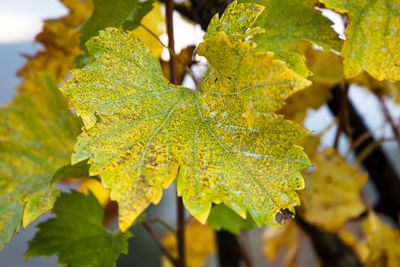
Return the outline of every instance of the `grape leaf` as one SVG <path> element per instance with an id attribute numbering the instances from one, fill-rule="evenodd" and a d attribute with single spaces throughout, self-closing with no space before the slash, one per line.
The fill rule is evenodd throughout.
<path id="1" fill-rule="evenodd" d="M 128 244 L 127 239 L 133 235 L 130 232 L 122 233 L 118 230 L 110 233 L 102 226 L 102 222 L 104 213 L 103 208 L 95 197 L 91 192 L 87 195 L 73 191 L 69 194 L 61 193 L 54 206 L 55 218 L 51 218 L 44 222 L 38 225 L 39 230 L 34 237 L 29 243 L 28 249 L 25 254 L 25 259 L 35 256 L 49 256 L 57 254 L 59 265 L 64 264 L 69 267 L 80 266 L 102 267 L 115 266 L 115 261 L 121 253 L 128 253 Z"/>
<path id="2" fill-rule="evenodd" d="M 141 19 L 152 10 L 154 1 L 150 0 L 142 2 L 138 0 L 119 0 L 115 1 L 103 0 L 93 0 L 94 8 L 90 16 L 82 25 L 79 30 L 80 34 L 81 49 L 86 50 L 85 43 L 93 36 L 97 36 L 99 30 L 105 29 L 107 27 L 123 27 L 128 30 L 131 30 L 139 26 Z"/>
<path id="3" fill-rule="evenodd" d="M 216 249 L 215 244 L 215 235 L 214 231 L 209 226 L 203 225 L 197 221 L 193 220 L 186 224 L 185 229 L 185 249 L 186 261 L 187 267 L 197 267 L 204 266 L 206 262 L 211 255 L 215 253 Z M 176 237 L 176 233 L 170 232 L 162 237 L 161 241 L 164 245 L 171 253 L 174 257 L 178 257 L 177 242 Z M 162 267 L 171 267 L 174 265 L 164 256 L 162 259 Z"/>
<path id="4" fill-rule="evenodd" d="M 358 173 L 360 166 L 351 166 L 332 148 L 328 148 L 323 151 L 315 154 L 315 162 L 316 168 L 314 172 L 304 174 L 306 185 L 306 189 L 300 192 L 300 196 L 302 204 L 300 208 L 301 214 L 307 221 L 316 225 L 323 229 L 330 231 L 336 231 L 349 219 L 357 216 L 363 212 L 365 208 L 359 196 L 360 192 L 368 177 L 367 173 Z"/>
<path id="5" fill-rule="evenodd" d="M 341 54 L 344 59 L 344 67 L 346 78 L 352 78 L 364 70 L 379 80 L 387 79 L 400 80 L 400 55 L 398 52 L 400 48 L 400 0 L 389 1 L 383 0 L 351 0 L 347 1 L 331 0 L 321 0 L 328 8 L 333 8 L 335 11 L 348 14 L 350 18 L 350 23 L 346 29 L 346 40 L 343 46 Z"/>
<path id="6" fill-rule="evenodd" d="M 52 175 L 58 168 L 70 161 L 70 156 L 75 138 L 79 132 L 79 126 L 72 114 L 68 109 L 65 100 L 60 94 L 54 81 L 50 76 L 43 74 L 41 80 L 40 93 L 22 92 L 16 95 L 15 100 L 4 107 L 0 108 L 0 211 L 0 237 L 0 248 L 8 241 L 14 231 L 17 231 L 22 219 L 22 226 L 26 227 L 29 223 L 51 208 L 59 191 L 55 185 L 50 186 L 50 180 Z M 39 85 L 39 80 L 34 82 Z"/>
<path id="7" fill-rule="evenodd" d="M 289 67 L 305 77 L 311 75 L 304 62 L 305 58 L 301 50 L 300 44 L 304 41 L 314 43 L 328 50 L 332 49 L 340 51 L 342 43 L 335 31 L 331 28 L 332 22 L 327 18 L 322 16 L 321 12 L 314 8 L 318 1 L 314 0 L 248 0 L 265 6 L 264 10 L 252 27 L 260 27 L 264 29 L 263 33 L 256 34 L 253 38 L 256 43 L 263 49 L 274 52 L 278 58 L 288 63 Z"/>
<path id="8" fill-rule="evenodd" d="M 386 267 L 395 267 L 400 265 L 400 231 L 391 227 L 380 221 L 380 219 L 371 211 L 367 219 L 363 224 L 363 228 L 367 236 L 367 244 L 369 248 L 369 254 L 365 263 L 365 267 L 373 267 L 377 266 Z"/>
<path id="9" fill-rule="evenodd" d="M 237 214 L 233 211 L 223 204 L 219 204 L 213 206 L 207 220 L 207 224 L 215 230 L 219 230 L 223 229 L 235 234 L 239 234 L 241 229 L 246 229 L 246 230 L 254 228 L 254 222 L 248 213 L 246 219 L 244 219 Z"/>
<path id="10" fill-rule="evenodd" d="M 305 129 L 272 113 L 282 106 L 286 97 L 309 84 L 307 80 L 287 68 L 283 62 L 273 59 L 273 53 L 254 51 L 256 45 L 250 41 L 237 40 L 232 44 L 224 31 L 200 44 L 198 52 L 209 60 L 210 66 L 197 91 L 172 85 L 163 77 L 159 62 L 132 33 L 110 28 L 88 42 L 88 49 L 97 59 L 82 70 L 77 71 L 61 90 L 71 98 L 71 104 L 77 111 L 92 115 L 84 118 L 86 128 L 76 144 L 71 162 L 75 163 L 89 158 L 91 175 L 100 175 L 104 184 L 111 189 L 111 198 L 118 201 L 120 210 L 119 226 L 124 232 L 135 218 L 151 203 L 158 203 L 164 189 L 178 176 L 177 189 L 190 213 L 204 224 L 213 203 L 224 203 L 244 218 L 249 210 L 254 222 L 275 224 L 275 214 L 282 208 L 293 210 L 293 206 L 300 204 L 295 189 L 303 189 L 303 181 L 299 170 L 309 165 L 309 161 L 301 148 L 292 144 L 308 134 Z"/>

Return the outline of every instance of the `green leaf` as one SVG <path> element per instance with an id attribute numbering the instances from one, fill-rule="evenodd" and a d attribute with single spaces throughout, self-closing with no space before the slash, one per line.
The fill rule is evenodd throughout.
<path id="1" fill-rule="evenodd" d="M 343 46 L 341 54 L 344 59 L 344 68 L 346 77 L 351 78 L 357 75 L 363 70 L 367 71 L 372 76 L 379 80 L 387 79 L 400 80 L 400 0 L 389 1 L 385 0 L 351 0 L 347 1 L 331 0 L 320 0 L 328 7 L 342 13 L 347 13 L 350 18 L 350 22 L 346 29 L 346 40 Z"/>
<path id="2" fill-rule="evenodd" d="M 332 28 L 332 22 L 327 18 L 322 16 L 321 12 L 315 9 L 315 5 L 319 2 L 316 0 L 255 0 L 253 1 L 266 7 L 252 27 L 261 27 L 265 32 L 254 35 L 254 41 L 264 50 L 274 52 L 278 58 L 288 63 L 288 66 L 303 76 L 308 76 L 312 74 L 307 68 L 305 62 L 305 58 L 300 46 L 303 41 L 314 43 L 328 50 L 332 49 L 340 51 L 342 43 L 338 36 Z"/>
<path id="3" fill-rule="evenodd" d="M 242 229 L 250 230 L 254 228 L 254 222 L 248 213 L 246 219 L 244 219 L 238 215 L 224 204 L 219 204 L 213 206 L 207 220 L 207 224 L 215 230 L 219 230 L 223 229 L 235 234 L 239 234 Z"/>
<path id="4" fill-rule="evenodd" d="M 190 213 L 204 223 L 208 216 L 212 203 L 224 203 L 243 217 L 249 212 L 255 221 L 260 225 L 264 223 L 275 224 L 275 215 L 282 208 L 293 210 L 293 206 L 300 204 L 295 189 L 303 188 L 303 181 L 299 171 L 310 164 L 302 149 L 294 144 L 308 133 L 305 129 L 272 113 L 283 106 L 285 97 L 310 84 L 307 80 L 288 69 L 283 62 L 273 59 L 273 54 L 268 52 L 255 52 L 255 43 L 238 39 L 232 44 L 223 30 L 198 46 L 198 53 L 207 57 L 210 65 L 198 91 L 170 84 L 163 76 L 159 62 L 132 33 L 110 28 L 88 42 L 88 50 L 97 59 L 81 70 L 77 70 L 61 90 L 71 98 L 71 104 L 77 111 L 97 118 L 95 123 L 85 130 L 79 138 L 72 159 L 73 164 L 89 158 L 90 175 L 101 175 L 102 182 L 111 189 L 111 198 L 119 202 L 119 223 L 122 230 L 128 229 L 134 219 L 151 203 L 158 203 L 162 195 L 162 188 L 168 187 L 178 174 L 177 189 Z"/>
<path id="5" fill-rule="evenodd" d="M 86 178 L 90 176 L 89 173 L 89 166 L 87 162 L 88 161 L 82 161 L 77 164 L 73 165 L 69 163 L 63 166 L 56 171 L 51 178 L 51 184 L 56 183 L 60 180 L 66 178 Z"/>
<path id="6" fill-rule="evenodd" d="M 108 27 L 123 27 L 128 30 L 131 30 L 139 26 L 141 19 L 153 9 L 153 0 L 142 1 L 136 0 L 116 0 L 112 1 L 106 0 L 93 0 L 94 8 L 91 15 L 82 25 L 79 30 L 81 37 L 81 49 L 86 51 L 85 43 L 92 37 L 98 35 L 99 30 L 102 30 Z"/>
<path id="7" fill-rule="evenodd" d="M 0 249 L 10 239 L 12 234 L 17 231 L 21 223 L 24 228 L 36 218 L 51 208 L 59 192 L 58 188 L 54 185 L 50 187 L 50 178 L 57 169 L 67 163 L 73 148 L 73 142 L 80 131 L 78 125 L 72 114 L 68 109 L 65 100 L 60 94 L 52 77 L 43 73 L 37 83 L 42 86 L 36 93 L 26 92 L 17 94 L 14 101 L 4 107 L 0 108 L 0 227 Z"/>
<path id="8" fill-rule="evenodd" d="M 65 193 L 61 193 L 54 206 L 55 218 L 51 218 L 44 222 L 38 225 L 39 230 L 33 239 L 29 243 L 29 247 L 25 254 L 25 259 L 35 256 L 50 256 L 56 254 L 58 255 L 58 263 L 70 267 L 81 266 L 102 267 L 115 266 L 115 261 L 121 253 L 128 253 L 128 244 L 127 239 L 133 236 L 130 232 L 122 233 L 118 230 L 114 232 L 108 232 L 102 225 L 104 212 L 103 208 L 96 198 L 91 192 L 87 195 L 73 191 L 69 194 Z"/>

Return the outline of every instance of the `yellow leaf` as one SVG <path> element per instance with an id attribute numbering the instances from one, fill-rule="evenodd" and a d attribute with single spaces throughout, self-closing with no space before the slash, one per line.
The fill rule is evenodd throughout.
<path id="1" fill-rule="evenodd" d="M 210 256 L 215 253 L 216 249 L 215 244 L 215 235 L 213 229 L 196 221 L 191 221 L 186 225 L 185 230 L 185 245 L 186 261 L 187 267 L 197 267 L 204 266 Z M 161 241 L 169 250 L 174 257 L 178 257 L 176 234 L 174 233 L 168 233 L 162 237 Z M 173 266 L 169 260 L 165 256 L 162 259 L 162 267 L 171 267 Z"/>
<path id="2" fill-rule="evenodd" d="M 297 259 L 297 255 L 300 247 L 300 243 L 302 235 L 301 231 L 298 227 L 293 220 L 289 220 L 281 227 L 268 226 L 264 231 L 262 235 L 263 249 L 263 253 L 266 258 L 270 260 L 276 260 L 280 249 L 285 248 L 285 254 L 284 259 L 283 266 L 288 267 L 294 267 L 298 266 Z"/>
<path id="3" fill-rule="evenodd" d="M 141 23 L 145 26 L 151 31 L 158 37 L 165 32 L 165 26 L 164 19 L 161 13 L 162 5 L 158 2 L 153 3 L 153 9 L 142 19 Z M 139 26 L 133 31 L 136 36 L 141 40 L 156 58 L 160 58 L 163 48 L 163 46 L 147 31 L 143 27 Z"/>
<path id="4" fill-rule="evenodd" d="M 26 56 L 28 61 L 23 68 L 19 70 L 18 75 L 24 80 L 18 87 L 19 91 L 34 92 L 40 90 L 40 84 L 37 83 L 37 78 L 40 72 L 45 71 L 58 82 L 62 80 L 74 66 L 73 63 L 74 58 L 80 53 L 79 44 L 79 36 L 76 32 L 76 28 L 88 17 L 91 11 L 92 5 L 90 0 L 63 0 L 61 1 L 69 10 L 69 14 L 63 18 L 45 20 L 42 32 L 36 36 L 36 40 L 43 45 L 44 49 L 38 52 L 33 56 Z"/>
<path id="5" fill-rule="evenodd" d="M 379 219 L 372 211 L 368 217 L 363 226 L 365 232 L 367 236 L 367 240 L 370 251 L 369 255 L 365 264 L 366 267 L 396 267 L 400 266 L 400 232 L 398 229 L 394 229 L 383 223 Z"/>
<path id="6" fill-rule="evenodd" d="M 328 148 L 323 151 L 315 154 L 315 170 L 310 173 L 304 173 L 306 185 L 306 189 L 300 192 L 300 196 L 302 205 L 300 208 L 302 216 L 309 222 L 318 226 L 322 229 L 333 231 L 338 230 L 348 219 L 353 218 L 362 213 L 365 209 L 360 199 L 359 194 L 368 177 L 367 173 L 360 173 L 360 167 L 356 165 L 352 166 L 347 163 L 333 148 Z"/>
<path id="7" fill-rule="evenodd" d="M 346 29 L 346 40 L 343 46 L 341 54 L 344 59 L 345 74 L 347 78 L 352 78 L 364 70 L 379 80 L 387 79 L 400 80 L 400 1 L 398 0 L 350 0 L 346 1 L 336 0 L 320 0 L 329 8 L 333 8 L 335 11 L 348 14 L 350 18 L 350 22 Z"/>

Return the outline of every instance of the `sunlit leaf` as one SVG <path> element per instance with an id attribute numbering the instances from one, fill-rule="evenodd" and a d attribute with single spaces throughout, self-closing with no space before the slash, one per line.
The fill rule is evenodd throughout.
<path id="1" fill-rule="evenodd" d="M 346 1 L 338 0 L 321 0 L 327 7 L 332 8 L 336 11 L 349 14 L 350 22 L 346 29 L 346 40 L 343 46 L 341 54 L 344 59 L 344 66 L 346 77 L 351 78 L 355 76 L 364 70 L 379 80 L 387 79 L 400 80 L 400 56 L 399 52 L 400 48 L 400 0 L 394 0 L 390 1 L 382 0 L 350 0 Z"/>
<path id="2" fill-rule="evenodd" d="M 55 203 L 54 208 L 55 218 L 51 218 L 44 222 L 38 225 L 39 230 L 33 239 L 29 243 L 29 247 L 25 254 L 25 259 L 35 256 L 49 256 L 57 254 L 58 258 L 58 263 L 71 267 L 85 266 L 96 267 L 102 267 L 115 266 L 115 261 L 121 253 L 128 253 L 128 244 L 127 239 L 133 235 L 129 232 L 122 234 L 119 230 L 112 232 L 107 231 L 102 225 L 104 210 L 94 195 L 90 193 L 87 195 L 74 191 L 69 194 L 62 193 Z"/>
<path id="3" fill-rule="evenodd" d="M 170 84 L 163 76 L 159 63 L 133 34 L 114 29 L 109 29 L 87 43 L 88 49 L 97 59 L 83 69 L 75 72 L 62 91 L 71 98 L 71 104 L 79 113 L 83 111 L 96 117 L 98 121 L 81 135 L 76 145 L 72 159 L 73 164 L 89 158 L 91 176 L 100 174 L 104 184 L 111 189 L 111 198 L 118 201 L 120 209 L 120 228 L 125 231 L 137 216 L 151 203 L 158 203 L 165 188 L 178 176 L 178 194 L 182 196 L 186 207 L 201 223 L 206 221 L 212 203 L 224 203 L 244 218 L 248 212 L 259 226 L 264 223 L 276 224 L 275 215 L 282 208 L 293 210 L 293 206 L 300 204 L 295 190 L 303 188 L 303 181 L 299 171 L 310 164 L 300 147 L 292 144 L 308 134 L 303 128 L 272 113 L 283 105 L 283 101 L 287 96 L 309 84 L 306 80 L 287 68 L 283 62 L 273 59 L 272 53 L 254 51 L 255 45 L 250 41 L 238 40 L 231 44 L 224 31 L 202 43 L 198 48 L 198 53 L 209 60 L 210 66 L 197 91 Z"/>
<path id="4" fill-rule="evenodd" d="M 215 243 L 215 236 L 214 232 L 211 228 L 196 221 L 192 221 L 186 225 L 185 230 L 185 244 L 186 266 L 189 267 L 199 267 L 204 266 L 210 256 L 215 253 L 216 248 Z M 167 249 L 169 249 L 171 253 L 174 257 L 178 257 L 177 242 L 176 237 L 176 233 L 170 232 L 162 237 L 161 241 Z M 165 256 L 162 259 L 162 267 L 171 267 L 173 266 L 169 260 Z"/>
<path id="5" fill-rule="evenodd" d="M 340 228 L 344 222 L 361 214 L 365 209 L 359 194 L 368 177 L 367 173 L 361 173 L 359 165 L 351 166 L 332 148 L 328 148 L 323 151 L 315 154 L 315 170 L 309 173 L 304 174 L 306 184 L 306 188 L 300 194 L 302 206 L 300 208 L 302 216 L 309 222 L 318 226 L 323 229 L 334 231 Z"/>

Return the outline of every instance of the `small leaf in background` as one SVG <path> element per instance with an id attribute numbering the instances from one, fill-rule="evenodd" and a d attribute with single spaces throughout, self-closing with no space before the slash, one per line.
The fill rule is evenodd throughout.
<path id="1" fill-rule="evenodd" d="M 349 1 L 327 0 L 321 0 L 328 8 L 332 8 L 336 11 L 342 13 L 347 13 L 350 19 L 350 22 L 346 29 L 346 40 L 341 51 L 341 55 L 344 59 L 344 65 L 345 73 L 347 78 L 352 78 L 364 70 L 379 80 L 387 79 L 400 80 L 400 15 L 400 0 L 387 1 L 385 0 L 353 0 Z"/>
<path id="2" fill-rule="evenodd" d="M 366 267 L 395 267 L 400 266 L 400 231 L 391 227 L 380 221 L 380 220 L 371 210 L 368 217 L 363 225 L 364 231 L 367 236 L 367 242 L 370 252 L 365 264 Z"/>
<path id="3" fill-rule="evenodd" d="M 62 0 L 61 2 L 68 8 L 69 14 L 63 17 L 55 19 L 49 19 L 44 21 L 43 30 L 35 37 L 35 41 L 39 42 L 45 48 L 32 56 L 25 55 L 28 61 L 18 72 L 18 76 L 22 78 L 23 82 L 17 86 L 20 92 L 41 92 L 41 86 L 38 82 L 41 72 L 47 72 L 53 77 L 56 83 L 62 82 L 70 70 L 74 68 L 73 62 L 75 57 L 81 53 L 79 46 L 79 35 L 75 29 L 89 16 L 92 4 L 90 0 Z"/>
<path id="4" fill-rule="evenodd" d="M 319 2 L 316 0 L 250 0 L 266 7 L 252 27 L 259 27 L 265 30 L 263 33 L 257 34 L 253 37 L 254 41 L 263 49 L 274 52 L 278 58 L 288 63 L 288 66 L 303 76 L 310 76 L 311 72 L 307 68 L 305 62 L 305 58 L 301 49 L 302 42 L 308 42 L 317 44 L 327 50 L 333 49 L 340 52 L 342 43 L 337 34 L 331 27 L 333 23 L 327 18 L 322 15 L 320 11 L 314 8 Z"/>
<path id="5" fill-rule="evenodd" d="M 119 230 L 110 232 L 102 226 L 102 222 L 104 213 L 103 208 L 95 197 L 91 192 L 87 195 L 73 191 L 70 193 L 61 193 L 54 206 L 55 218 L 51 218 L 44 222 L 38 225 L 39 230 L 34 237 L 29 243 L 29 247 L 25 254 L 26 259 L 35 256 L 49 256 L 57 254 L 59 265 L 64 264 L 69 267 L 85 266 L 96 267 L 102 267 L 115 266 L 115 261 L 121 253 L 128 253 L 128 244 L 127 239 L 133 235 L 129 232 L 122 234 Z"/>
<path id="6" fill-rule="evenodd" d="M 88 19 L 79 27 L 80 36 L 81 50 L 86 50 L 85 43 L 92 37 L 98 35 L 99 31 L 109 27 L 126 27 L 126 29 L 131 30 L 135 28 L 139 25 L 141 20 L 153 7 L 153 1 L 151 0 L 142 2 L 138 0 L 116 0 L 112 1 L 106 0 L 93 0 L 94 7 L 92 13 Z"/>
<path id="7" fill-rule="evenodd" d="M 279 250 L 285 248 L 285 254 L 283 264 L 284 267 L 294 267 L 298 266 L 297 257 L 298 252 L 300 248 L 302 233 L 294 221 L 288 221 L 280 227 L 269 226 L 264 230 L 262 235 L 263 249 L 263 253 L 266 258 L 273 261 L 277 259 L 279 254 Z"/>
<path id="8" fill-rule="evenodd" d="M 223 229 L 229 231 L 234 234 L 239 234 L 241 230 L 246 230 L 253 229 L 255 226 L 254 222 L 248 213 L 246 219 L 244 219 L 225 205 L 223 204 L 215 204 L 212 208 L 208 218 L 207 219 L 207 224 L 215 230 L 219 230 Z"/>
<path id="9" fill-rule="evenodd" d="M 323 229 L 330 231 L 337 231 L 346 221 L 359 215 L 365 210 L 365 208 L 360 198 L 360 192 L 368 177 L 367 173 L 360 172 L 360 167 L 356 165 L 350 165 L 332 148 L 326 148 L 324 151 L 315 153 L 315 170 L 309 173 L 305 171 L 304 175 L 306 186 L 305 190 L 299 192 L 302 205 L 299 209 L 301 216 L 307 220 L 307 222 L 314 224 Z"/>
<path id="10" fill-rule="evenodd" d="M 182 82 L 187 71 L 185 67 L 190 68 L 190 66 L 194 63 L 193 58 L 193 53 L 195 49 L 195 46 L 189 46 L 185 48 L 181 50 L 181 51 L 177 56 L 178 60 L 176 62 L 176 75 L 177 77 L 176 84 L 182 84 Z M 164 76 L 169 80 L 170 80 L 170 72 L 169 61 L 165 61 L 161 59 L 160 58 L 160 62 Z"/>
<path id="11" fill-rule="evenodd" d="M 215 235 L 213 229 L 194 220 L 193 220 L 186 224 L 185 229 L 185 247 L 186 261 L 187 267 L 200 267 L 205 265 L 210 256 L 214 254 L 216 250 L 215 241 Z M 164 245 L 171 253 L 173 256 L 178 257 L 176 234 L 174 233 L 168 233 L 161 238 L 161 241 Z M 169 260 L 165 256 L 162 259 L 162 267 L 171 267 L 173 266 Z"/>
<path id="12" fill-rule="evenodd" d="M 158 37 L 165 33 L 165 20 L 161 12 L 163 6 L 158 2 L 153 3 L 154 7 L 142 20 L 141 23 L 143 25 Z M 162 52 L 164 48 L 155 38 L 155 37 L 142 27 L 138 27 L 132 32 L 140 39 L 156 58 L 160 58 Z"/>
<path id="13" fill-rule="evenodd" d="M 103 187 L 103 186 L 98 180 L 94 179 L 82 178 L 84 179 L 80 179 L 80 185 L 77 191 L 87 194 L 91 191 L 103 207 L 106 207 L 110 200 L 110 190 Z"/>

